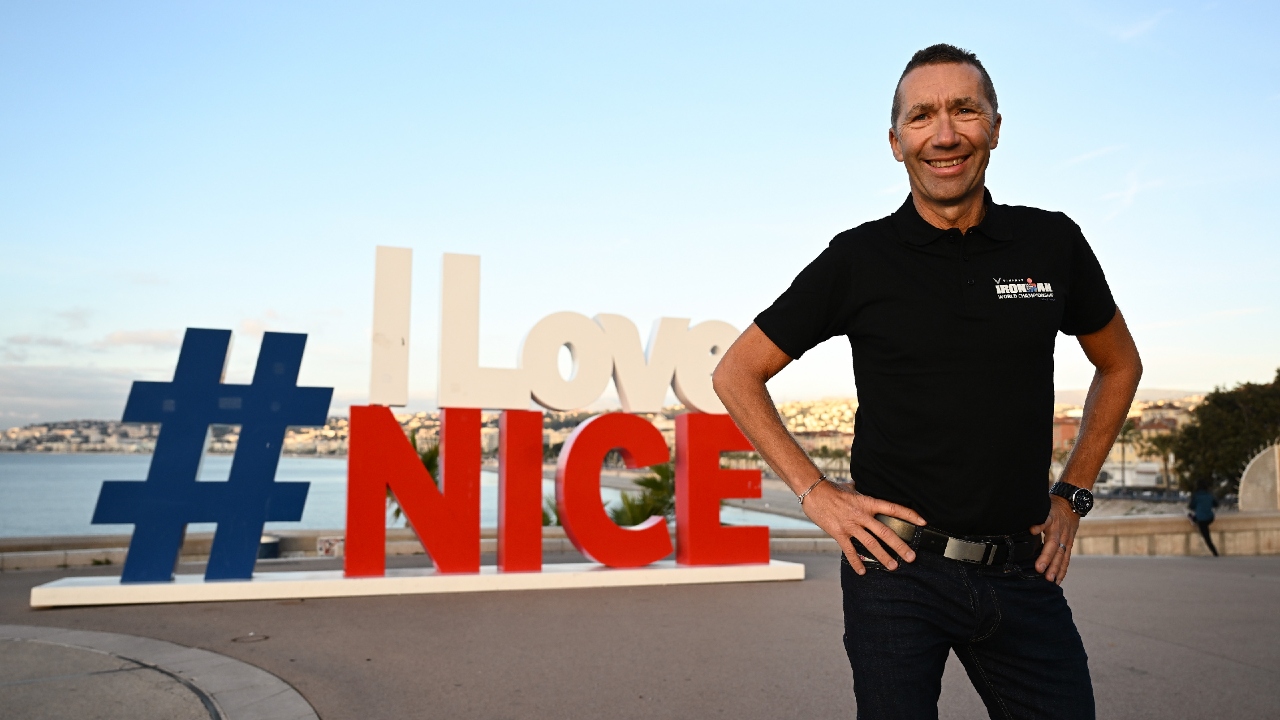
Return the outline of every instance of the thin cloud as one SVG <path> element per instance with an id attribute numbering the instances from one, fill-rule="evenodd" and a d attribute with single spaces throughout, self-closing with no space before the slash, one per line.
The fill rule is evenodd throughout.
<path id="1" fill-rule="evenodd" d="M 13 335 L 5 339 L 4 346 L 0 348 L 0 360 L 11 363 L 25 363 L 30 355 L 30 350 L 41 348 L 54 348 L 65 351 L 82 349 L 76 344 L 59 337 L 33 334 Z"/>
<path id="2" fill-rule="evenodd" d="M 135 346 L 147 347 L 154 349 L 167 349 L 179 347 L 180 341 L 179 332 L 171 330 L 147 330 L 143 331 L 118 331 L 111 333 L 101 340 L 94 343 L 95 347 L 102 348 L 109 348 Z"/>
<path id="3" fill-rule="evenodd" d="M 1102 195 L 1100 199 L 1105 200 L 1118 201 L 1118 206 L 1106 216 L 1109 220 L 1124 210 L 1133 205 L 1138 195 L 1146 191 L 1163 185 L 1163 180 L 1140 181 L 1136 171 L 1128 174 L 1126 187 L 1122 190 Z"/>
<path id="4" fill-rule="evenodd" d="M 261 337 L 268 329 L 265 323 L 255 319 L 245 319 L 240 323 L 239 332 L 243 335 L 256 338 Z"/>
<path id="5" fill-rule="evenodd" d="M 89 318 L 91 313 L 88 309 L 82 308 L 74 308 L 68 310 L 56 313 L 56 316 L 65 322 L 70 329 L 82 329 L 87 327 Z"/>
<path id="6" fill-rule="evenodd" d="M 240 334 L 250 337 L 259 338 L 274 325 L 280 317 L 278 313 L 272 309 L 267 309 L 263 314 L 261 318 L 248 318 L 241 321 L 239 329 Z"/>
<path id="7" fill-rule="evenodd" d="M 35 335 L 17 335 L 6 338 L 6 343 L 10 345 L 33 347 L 69 347 L 72 343 L 60 338 L 51 336 Z"/>
<path id="8" fill-rule="evenodd" d="M 5 425 L 19 425 L 28 423 L 86 418 L 119 418 L 133 380 L 140 379 L 164 380 L 171 376 L 172 370 L 128 370 L 62 366 L 55 367 L 0 365 L 0 421 Z"/>
<path id="9" fill-rule="evenodd" d="M 1117 38 L 1123 41 L 1128 41 L 1142 36 L 1150 32 L 1165 17 L 1172 12 L 1168 9 L 1164 9 L 1156 14 L 1129 26 L 1114 30 L 1113 33 Z"/>
<path id="10" fill-rule="evenodd" d="M 1111 154 L 1119 150 L 1123 149 L 1126 145 L 1112 145 L 1093 150 L 1082 154 L 1072 158 L 1063 163 L 1062 167 L 1069 167 Z"/>
<path id="11" fill-rule="evenodd" d="M 1264 307 L 1248 307 L 1244 308 L 1236 308 L 1190 315 L 1174 320 L 1135 325 L 1135 329 L 1147 330 L 1177 328 L 1230 318 L 1252 315 L 1264 312 L 1268 309 Z"/>

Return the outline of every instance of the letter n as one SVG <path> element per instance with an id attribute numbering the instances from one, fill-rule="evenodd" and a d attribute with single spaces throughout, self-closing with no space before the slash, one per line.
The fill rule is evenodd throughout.
<path id="1" fill-rule="evenodd" d="M 349 577 L 385 575 L 386 499 L 389 488 L 440 573 L 472 573 L 480 571 L 480 410 L 447 408 L 441 411 L 440 486 L 439 490 L 389 409 L 381 406 L 352 406 L 349 433 L 347 527 L 344 551 L 344 574 Z"/>

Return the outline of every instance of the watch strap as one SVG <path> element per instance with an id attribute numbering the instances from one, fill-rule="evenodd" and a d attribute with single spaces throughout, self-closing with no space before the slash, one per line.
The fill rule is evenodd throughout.
<path id="1" fill-rule="evenodd" d="M 1076 500 L 1079 493 L 1083 491 L 1088 493 L 1082 488 L 1063 481 L 1056 481 L 1050 489 L 1050 494 L 1064 498 L 1070 503 L 1072 510 L 1082 517 L 1087 514 L 1091 507 L 1087 508 L 1081 513 Z"/>

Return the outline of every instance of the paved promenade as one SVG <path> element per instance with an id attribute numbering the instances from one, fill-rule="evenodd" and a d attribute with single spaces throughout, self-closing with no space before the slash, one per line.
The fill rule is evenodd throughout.
<path id="1" fill-rule="evenodd" d="M 809 579 L 804 582 L 211 604 L 30 610 L 26 601 L 30 587 L 69 574 L 106 574 L 119 568 L 0 572 L 0 626 L 45 626 L 139 636 L 199 649 L 258 667 L 294 687 L 322 719 L 379 718 L 837 718 L 854 716 L 848 665 L 843 655 L 836 555 L 782 557 L 807 563 Z M 1074 562 L 1066 587 L 1089 652 L 1101 718 L 1280 717 L 1280 557 L 1081 557 Z M 111 699 L 138 720 L 201 715 L 201 708 L 160 673 L 120 672 L 92 675 L 71 692 L 16 677 L 13 669 L 34 667 L 15 653 L 40 654 L 42 676 L 66 684 L 70 675 L 121 668 L 94 665 L 112 660 L 0 641 L 0 704 L 28 718 L 69 718 L 70 703 Z M 941 718 L 985 718 L 980 702 L 953 658 L 944 683 Z M 261 569 L 334 568 L 334 561 L 277 562 Z M 391 558 L 392 565 L 420 565 L 422 557 Z"/>

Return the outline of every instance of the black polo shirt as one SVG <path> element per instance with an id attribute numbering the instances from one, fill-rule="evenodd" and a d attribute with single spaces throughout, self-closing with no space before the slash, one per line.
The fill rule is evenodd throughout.
<path id="1" fill-rule="evenodd" d="M 1049 506 L 1047 483 L 1052 447 L 1053 355 L 1057 332 L 1078 336 L 1100 330 L 1114 317 L 1116 307 L 1101 268 L 1078 226 L 1062 213 L 994 204 L 987 192 L 985 219 L 967 232 L 937 229 L 920 217 L 910 197 L 895 214 L 840 233 L 754 323 L 793 360 L 832 336 L 845 335 L 849 339 L 859 399 L 850 471 L 861 492 L 915 509 L 932 525 L 952 533 L 993 535 L 1018 533 L 1045 519 Z"/>

